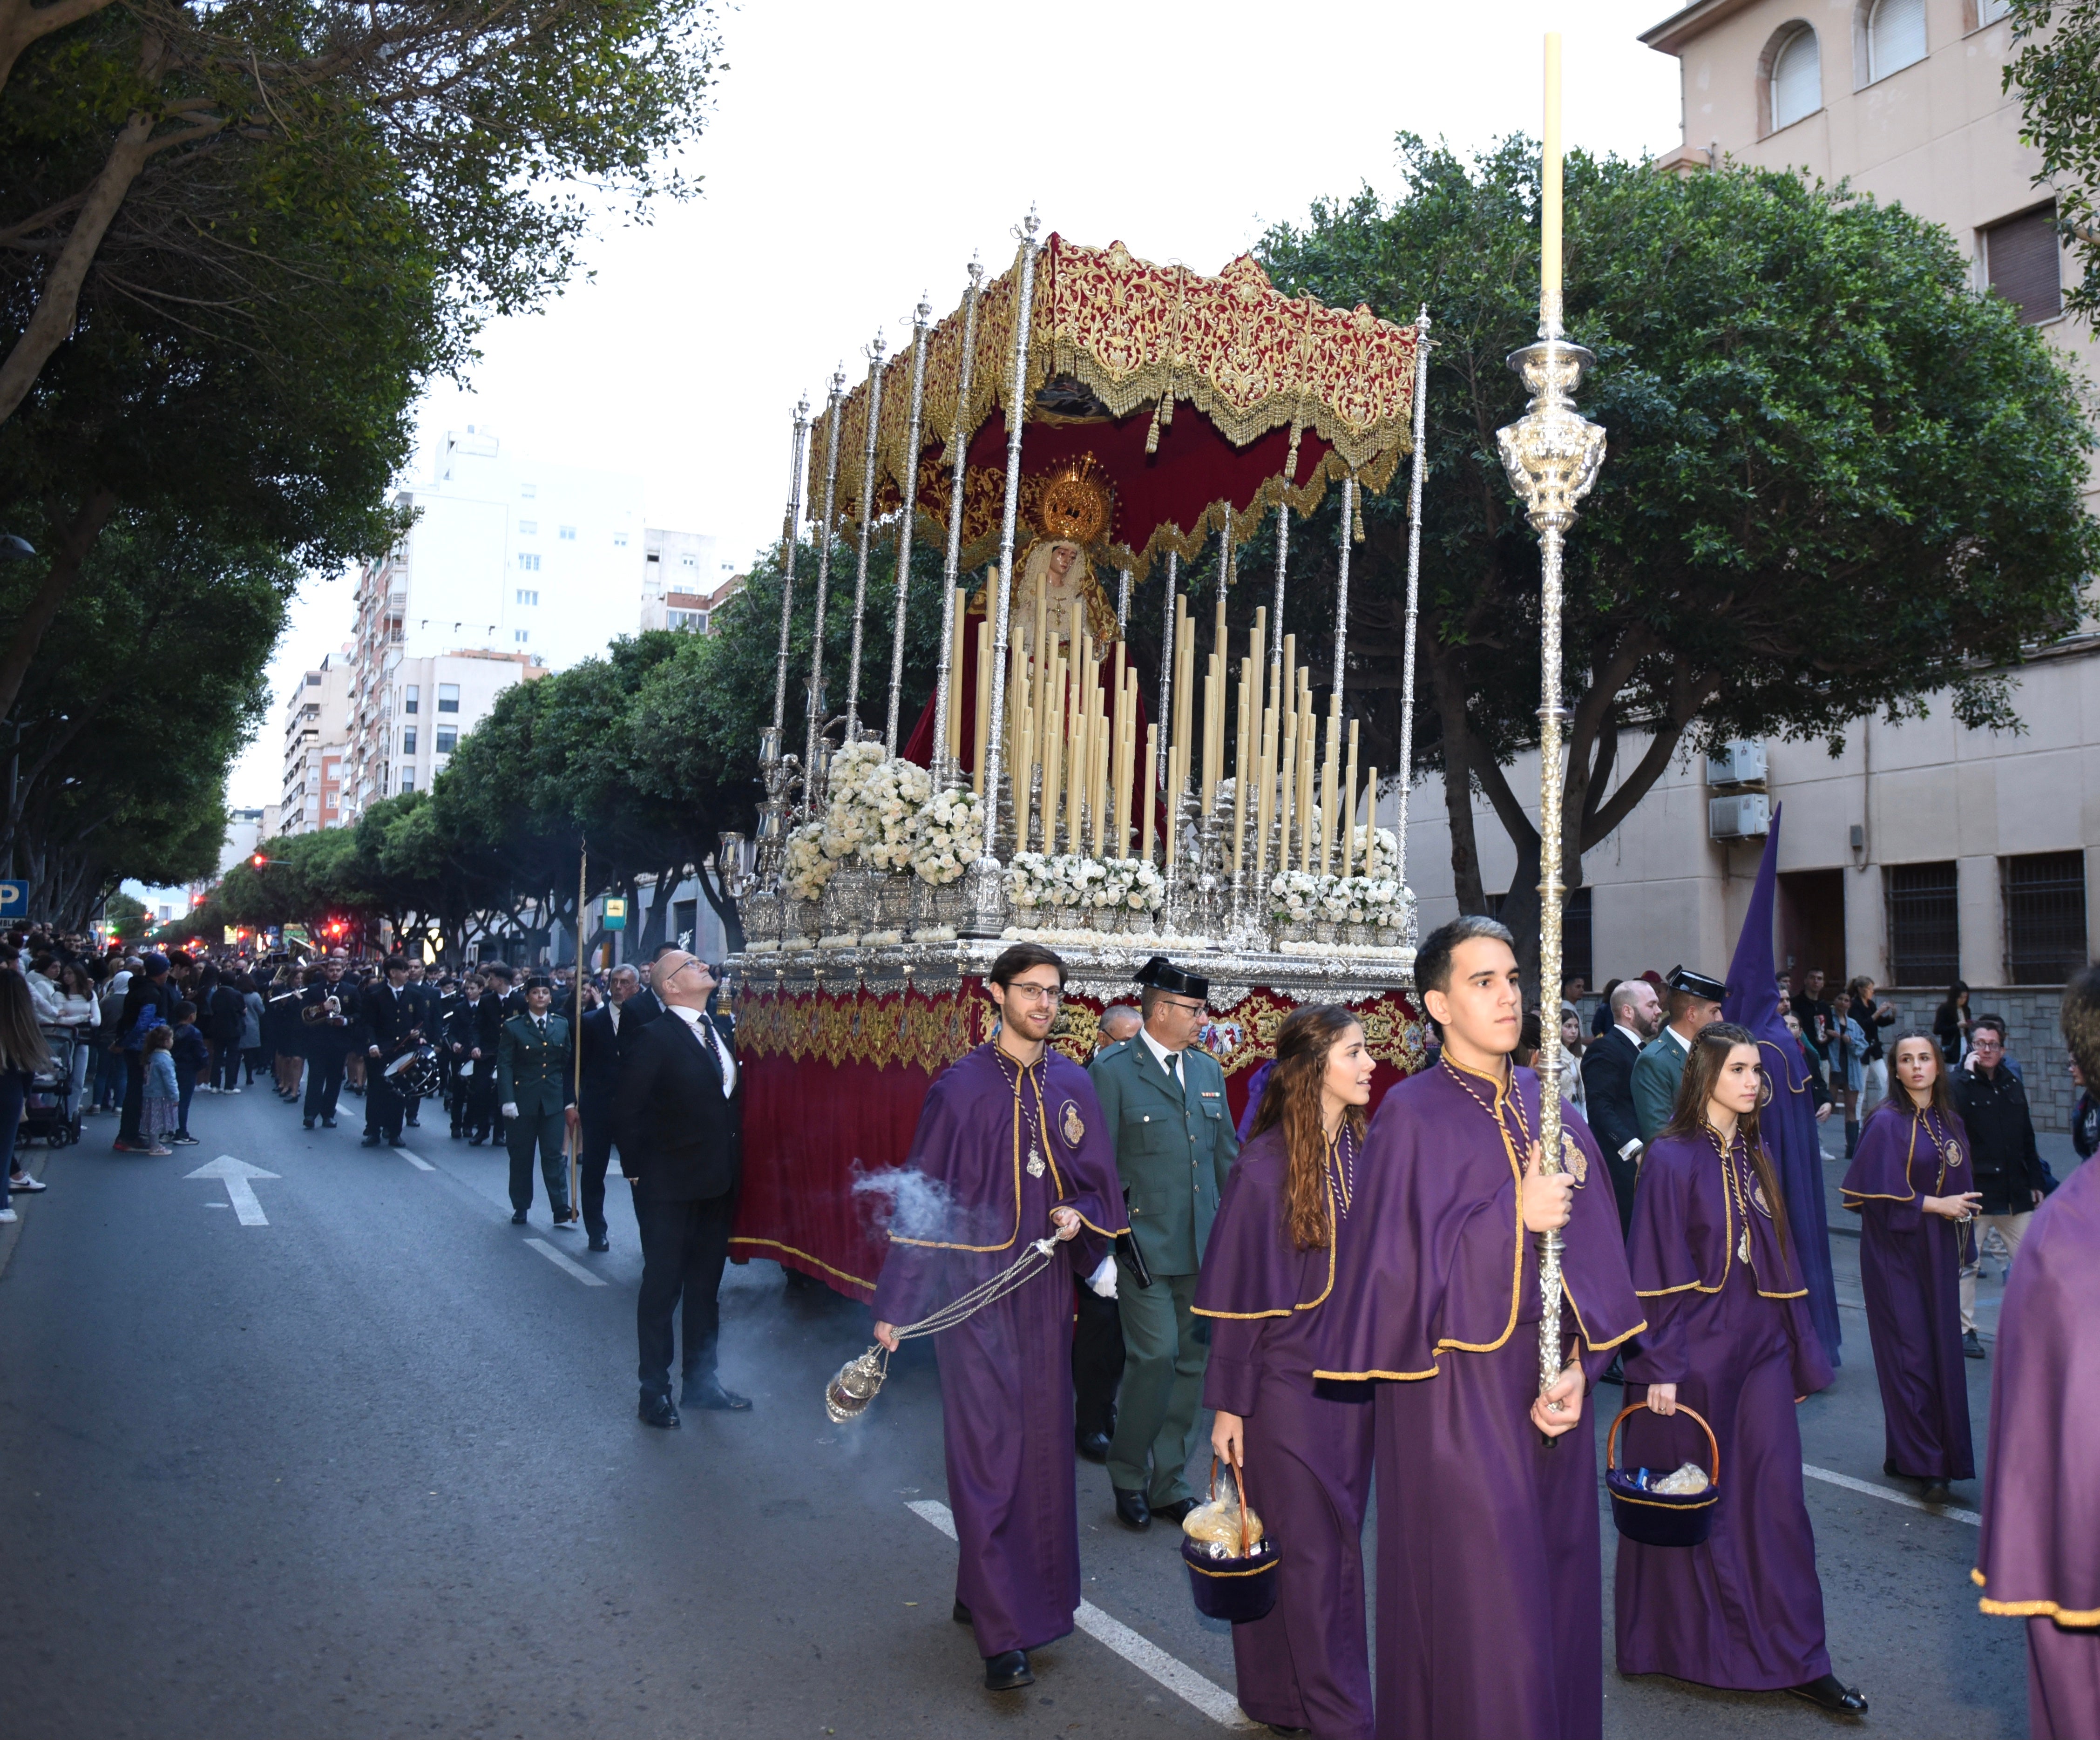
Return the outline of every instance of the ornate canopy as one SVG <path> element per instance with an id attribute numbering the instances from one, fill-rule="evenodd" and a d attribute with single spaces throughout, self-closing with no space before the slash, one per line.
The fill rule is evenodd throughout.
<path id="1" fill-rule="evenodd" d="M 1088 541 L 1110 565 L 1143 572 L 1168 550 L 1193 558 L 1230 512 L 1235 538 L 1245 538 L 1278 501 L 1310 514 L 1330 481 L 1352 471 L 1364 488 L 1383 489 L 1410 445 L 1418 333 L 1358 307 L 1347 312 L 1278 294 L 1253 257 L 1242 254 L 1213 279 L 1136 259 L 1119 241 L 1102 250 L 1080 246 L 1052 233 L 1038 254 L 1026 391 L 1022 518 L 1039 531 L 1057 509 L 1058 479 L 1080 471 L 1105 482 L 1113 500 L 1105 536 Z M 945 521 L 951 474 L 947 448 L 961 380 L 964 312 L 960 309 L 929 331 L 920 451 L 907 455 L 914 352 L 908 346 L 885 365 L 876 445 L 876 512 L 885 516 L 899 509 L 907 464 L 916 461 L 921 510 Z M 965 563 L 974 566 L 993 555 L 1004 489 L 1019 262 L 982 289 L 968 403 L 964 406 Z M 870 391 L 863 378 L 840 405 L 838 510 L 848 522 L 859 518 Z M 811 470 L 819 477 L 830 435 L 827 411 L 811 431 Z M 821 487 L 810 490 L 811 519 L 822 517 Z"/>

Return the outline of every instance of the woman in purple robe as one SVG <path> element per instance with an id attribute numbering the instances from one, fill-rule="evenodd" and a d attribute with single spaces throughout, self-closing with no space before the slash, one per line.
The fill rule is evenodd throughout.
<path id="1" fill-rule="evenodd" d="M 2027 1632 L 2031 1740 L 2100 1740 L 2100 1164 L 2088 1159 L 2036 1212 L 2006 1285 L 1996 1345 L 1981 1535 L 1974 1581 L 1985 1591 L 1979 1603 L 1983 1613 L 2025 1619 Z M 2089 1084 L 2100 1080 L 2100 968 L 2086 967 L 2073 977 L 2063 996 L 2062 1023 L 2071 1057 Z"/>
<path id="2" fill-rule="evenodd" d="M 1331 1357 L 1324 1330 L 1345 1243 L 1357 1236 L 1351 1215 L 1374 1065 L 1357 1018 L 1341 1005 L 1304 1006 L 1285 1020 L 1251 1137 L 1231 1171 L 1207 1246 L 1193 1310 L 1213 1321 L 1203 1401 L 1215 1411 L 1212 1443 L 1218 1458 L 1243 1470 L 1250 1505 L 1282 1550 L 1276 1605 L 1264 1619 L 1233 1627 L 1240 1707 L 1278 1733 L 1310 1733 L 1316 1740 L 1374 1740 L 1361 1539 L 1373 1473 L 1374 1431 L 1369 1386 L 1316 1382 L 1312 1373 Z"/>
<path id="3" fill-rule="evenodd" d="M 1979 1207 L 1965 1130 L 1955 1110 L 1938 1040 L 1931 1034 L 1916 1029 L 1898 1036 L 1889 1049 L 1896 1089 L 1867 1120 L 1842 1188 L 1844 1207 L 1861 1215 L 1860 1275 L 1885 1420 L 1885 1473 L 1924 1481 L 1928 1498 L 1947 1499 L 1947 1482 L 1974 1477 L 1974 1468 L 1959 1297 L 1961 1230 Z"/>
<path id="4" fill-rule="evenodd" d="M 1050 1234 L 1058 1240 L 1050 1268 L 938 1336 L 935 1343 L 941 1379 L 948 1497 L 960 1548 L 955 1619 L 973 1625 L 989 1689 L 1008 1690 L 1034 1683 L 1026 1652 L 1070 1633 L 1081 1596 L 1074 1455 L 1074 1407 L 1070 1358 L 1075 1239 L 1079 1276 L 1092 1276 L 1123 1226 L 1112 1146 L 1087 1072 L 1046 1044 L 1062 998 L 1063 963 L 1047 948 L 1021 943 L 1004 952 L 988 974 L 988 992 L 1002 1013 L 999 1036 L 966 1054 L 932 1084 L 893 1202 L 889 1245 L 873 1301 L 876 1340 L 893 1352 L 898 1332 L 1012 1266 L 1029 1243 Z"/>
<path id="5" fill-rule="evenodd" d="M 1867 1700 L 1832 1674 L 1811 1526 L 1806 1507 L 1796 1402 L 1830 1385 L 1833 1375 L 1807 1309 L 1807 1287 L 1791 1245 L 1776 1169 L 1758 1134 L 1758 1114 L 1767 1086 L 1755 1036 L 1736 1023 L 1714 1022 L 1700 1030 L 1684 1067 L 1671 1120 L 1643 1153 L 1629 1243 L 1630 1264 L 1648 1321 L 1624 1367 L 1627 1399 L 1667 1418 L 1684 1404 L 1706 1419 L 1718 1443 L 1721 1490 L 1707 1542 L 1691 1548 L 1652 1547 L 1621 1536 L 1615 1588 L 1617 1663 L 1621 1674 L 1659 1673 L 1724 1689 L 1789 1690 L 1833 1711 L 1864 1714 Z M 1629 1420 L 1621 1436 L 1625 1459 L 1664 1471 L 1710 1456 L 1705 1434 L 1688 1419 L 1668 1426 Z"/>

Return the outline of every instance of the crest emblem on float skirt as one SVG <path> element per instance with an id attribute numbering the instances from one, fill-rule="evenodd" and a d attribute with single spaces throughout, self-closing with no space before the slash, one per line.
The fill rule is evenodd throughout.
<path id="1" fill-rule="evenodd" d="M 1086 1133 L 1085 1126 L 1075 1102 L 1069 1099 L 1062 1106 L 1060 1120 L 1061 1133 L 1068 1147 L 1076 1150 L 1083 1140 Z"/>

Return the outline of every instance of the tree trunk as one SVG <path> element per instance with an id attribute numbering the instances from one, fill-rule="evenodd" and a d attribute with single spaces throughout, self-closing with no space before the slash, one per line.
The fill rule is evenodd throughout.
<path id="1" fill-rule="evenodd" d="M 50 0 L 50 4 L 33 5 L 31 0 L 0 0 L 0 90 L 3 90 L 21 53 L 41 38 L 85 19 L 114 3 L 114 0 Z"/>
<path id="2" fill-rule="evenodd" d="M 722 922 L 726 953 L 740 953 L 745 946 L 740 916 L 735 899 L 718 891 L 715 881 L 710 878 L 708 865 L 715 862 L 712 858 L 699 865 L 696 876 L 702 892 Z"/>
<path id="3" fill-rule="evenodd" d="M 1471 803 L 1475 746 L 1467 719 L 1462 678 L 1454 660 L 1423 637 L 1433 699 L 1440 722 L 1443 750 L 1445 798 L 1450 837 L 1450 856 L 1455 896 L 1461 914 L 1485 914 L 1488 909 L 1481 880 Z"/>

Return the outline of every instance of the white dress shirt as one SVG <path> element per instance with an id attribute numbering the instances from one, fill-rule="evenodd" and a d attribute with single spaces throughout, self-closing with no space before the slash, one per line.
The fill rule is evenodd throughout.
<path id="1" fill-rule="evenodd" d="M 702 1042 L 712 1047 L 721 1077 L 725 1098 L 734 1094 L 738 1066 L 705 1010 L 682 1005 L 667 1005 L 668 1010 L 680 1018 Z"/>
<path id="2" fill-rule="evenodd" d="M 1181 1053 L 1167 1049 L 1146 1028 L 1140 1028 L 1140 1036 L 1165 1072 L 1174 1079 L 1177 1085 L 1185 1090 L 1185 1075 L 1182 1069 Z"/>

